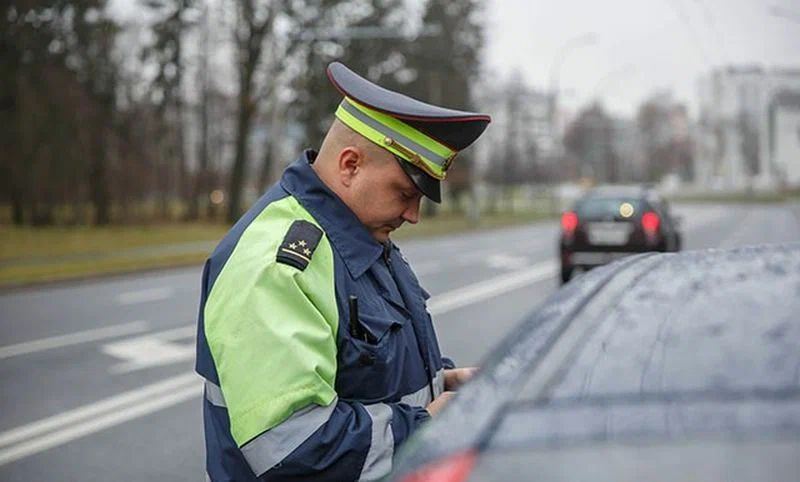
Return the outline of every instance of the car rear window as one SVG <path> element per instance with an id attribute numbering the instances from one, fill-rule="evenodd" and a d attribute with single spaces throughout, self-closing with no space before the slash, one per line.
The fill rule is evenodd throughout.
<path id="1" fill-rule="evenodd" d="M 575 207 L 575 211 L 579 218 L 583 220 L 602 219 L 618 219 L 635 218 L 641 215 L 643 208 L 643 202 L 639 199 L 623 197 L 597 197 L 595 198 L 589 198 L 579 201 Z"/>

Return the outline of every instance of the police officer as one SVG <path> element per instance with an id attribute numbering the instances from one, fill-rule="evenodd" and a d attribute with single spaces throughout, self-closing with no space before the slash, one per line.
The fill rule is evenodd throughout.
<path id="1" fill-rule="evenodd" d="M 389 236 L 405 222 L 417 223 L 422 195 L 440 203 L 440 184 L 458 151 L 470 145 L 490 123 L 489 116 L 433 106 L 377 86 L 336 62 L 327 67 L 330 80 L 344 96 L 318 154 L 309 150 L 286 169 L 281 179 L 237 222 L 205 263 L 198 328 L 196 371 L 205 379 L 204 417 L 208 478 L 214 481 L 293 480 L 337 481 L 378 479 L 390 471 L 393 454 L 417 427 L 440 409 L 456 389 L 472 374 L 471 369 L 455 369 L 451 361 L 442 357 L 426 303 L 429 297 Z"/>

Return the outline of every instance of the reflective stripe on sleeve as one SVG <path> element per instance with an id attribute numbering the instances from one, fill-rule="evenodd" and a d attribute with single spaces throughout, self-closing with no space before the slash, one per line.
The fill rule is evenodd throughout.
<path id="1" fill-rule="evenodd" d="M 427 384 L 420 389 L 412 393 L 406 395 L 401 398 L 400 402 L 411 406 L 426 407 L 430 402 L 430 389 Z"/>
<path id="2" fill-rule="evenodd" d="M 418 390 L 412 393 L 406 395 L 401 398 L 400 402 L 411 406 L 426 407 L 431 401 L 430 388 L 427 384 Z M 444 390 L 444 370 L 439 370 L 433 380 L 434 394 L 437 398 Z"/>
<path id="3" fill-rule="evenodd" d="M 444 392 L 445 387 L 444 382 L 445 384 L 444 369 L 438 371 L 433 381 L 434 393 L 434 397 L 438 397 L 442 393 Z"/>
<path id="4" fill-rule="evenodd" d="M 360 481 L 368 481 L 377 480 L 384 476 L 391 470 L 394 451 L 394 437 L 391 426 L 391 422 L 393 417 L 393 412 L 390 406 L 385 404 L 364 405 L 372 420 L 371 444 L 359 478 Z"/>
<path id="5" fill-rule="evenodd" d="M 213 405 L 219 407 L 226 407 L 224 396 L 220 387 L 209 380 L 205 379 L 205 396 L 208 401 Z"/>
<path id="6" fill-rule="evenodd" d="M 258 436 L 244 445 L 241 450 L 250 467 L 257 476 L 261 475 L 285 458 L 305 441 L 320 427 L 328 421 L 336 406 L 338 398 L 327 406 L 312 405 L 294 413 L 285 421 Z"/>

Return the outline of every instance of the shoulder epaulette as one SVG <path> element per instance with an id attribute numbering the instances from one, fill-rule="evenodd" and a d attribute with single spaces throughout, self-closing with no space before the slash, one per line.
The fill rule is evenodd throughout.
<path id="1" fill-rule="evenodd" d="M 300 270 L 304 270 L 310 262 L 314 251 L 318 245 L 322 235 L 322 230 L 312 223 L 304 220 L 296 220 L 290 227 L 279 248 L 276 258 L 277 262 L 292 266 Z"/>

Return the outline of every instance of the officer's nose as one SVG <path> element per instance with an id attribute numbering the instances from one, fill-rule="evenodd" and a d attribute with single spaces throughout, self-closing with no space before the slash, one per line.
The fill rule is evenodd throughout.
<path id="1" fill-rule="evenodd" d="M 420 208 L 421 196 L 416 196 L 410 203 L 402 215 L 402 218 L 407 222 L 412 224 L 416 224 L 419 220 L 419 212 Z"/>

